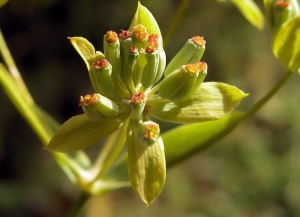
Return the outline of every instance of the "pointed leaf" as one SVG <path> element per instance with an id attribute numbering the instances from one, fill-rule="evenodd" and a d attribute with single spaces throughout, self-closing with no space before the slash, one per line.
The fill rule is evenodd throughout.
<path id="1" fill-rule="evenodd" d="M 236 108 L 242 98 L 246 97 L 248 95 L 239 89 L 233 86 L 227 84 L 216 82 L 204 82 L 200 87 L 193 96 L 187 99 L 177 101 L 163 100 L 150 106 L 149 109 L 149 113 L 151 116 L 164 121 L 176 123 L 196 123 L 214 120 L 219 119 L 225 116 Z"/>
<path id="2" fill-rule="evenodd" d="M 162 36 L 158 25 L 155 19 L 150 11 L 145 7 L 140 4 L 140 2 L 138 2 L 138 7 L 134 17 L 130 25 L 129 30 L 131 30 L 132 31 L 135 26 L 139 24 L 141 24 L 147 28 L 149 34 L 158 34 L 162 40 Z"/>
<path id="3" fill-rule="evenodd" d="M 68 38 L 76 50 L 82 58 L 85 62 L 86 61 L 91 58 L 92 58 L 95 53 L 95 50 L 93 45 L 86 39 L 82 37 L 70 37 Z"/>
<path id="4" fill-rule="evenodd" d="M 284 23 L 278 31 L 274 38 L 273 45 L 273 50 L 274 54 L 284 65 L 286 67 L 290 70 L 294 70 L 300 67 L 300 16 L 297 16 Z"/>
<path id="5" fill-rule="evenodd" d="M 84 114 L 81 115 L 78 115 L 71 118 L 67 121 L 60 127 L 58 131 L 52 138 L 49 143 L 45 148 L 52 151 L 61 152 L 77 151 L 78 150 L 83 149 L 94 144 L 98 141 L 117 130 L 117 129 L 121 127 L 128 116 L 128 114 L 122 114 L 118 116 L 113 118 L 109 118 L 106 122 L 93 122 Z"/>
<path id="6" fill-rule="evenodd" d="M 209 146 L 213 143 L 221 139 L 233 130 L 237 125 L 244 117 L 244 113 L 233 113 L 219 120 L 202 123 L 185 125 L 180 126 L 163 134 L 162 137 L 164 142 L 167 166 L 172 166 L 192 156 L 201 151 L 205 148 Z"/>
<path id="7" fill-rule="evenodd" d="M 260 30 L 262 30 L 264 25 L 264 18 L 259 8 L 255 3 L 253 0 L 231 0 L 232 3 L 236 5 L 236 6 L 244 16 L 249 22 Z"/>

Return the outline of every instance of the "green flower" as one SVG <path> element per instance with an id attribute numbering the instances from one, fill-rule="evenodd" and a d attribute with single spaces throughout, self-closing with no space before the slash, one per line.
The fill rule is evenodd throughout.
<path id="1" fill-rule="evenodd" d="M 73 117 L 63 124 L 51 140 L 46 148 L 51 151 L 66 152 L 80 150 L 92 145 L 96 142 L 123 127 L 127 130 L 126 138 L 128 149 L 128 173 L 133 188 L 140 198 L 148 205 L 153 202 L 161 192 L 165 183 L 166 171 L 166 164 L 163 141 L 160 134 L 159 125 L 150 120 L 154 117 L 160 120 L 184 124 L 216 120 L 225 116 L 235 109 L 242 98 L 248 96 L 244 92 L 235 87 L 222 83 L 212 82 L 202 83 L 207 73 L 207 64 L 200 61 L 204 52 L 206 43 L 202 37 L 197 36 L 189 39 L 172 61 L 166 67 L 166 57 L 163 48 L 163 42 L 158 25 L 150 12 L 144 7 L 139 4 L 137 12 L 128 30 L 122 30 L 118 34 L 109 30 L 104 37 L 104 54 L 95 50 L 92 44 L 82 37 L 73 37 L 69 38 L 72 44 L 86 63 L 91 81 L 96 94 L 86 96 L 81 98 L 80 104 L 85 114 Z"/>

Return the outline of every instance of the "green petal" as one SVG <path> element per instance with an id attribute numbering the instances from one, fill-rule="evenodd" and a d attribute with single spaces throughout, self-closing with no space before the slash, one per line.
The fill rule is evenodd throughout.
<path id="1" fill-rule="evenodd" d="M 140 1 L 138 4 L 138 7 L 134 17 L 130 25 L 129 30 L 132 31 L 134 26 L 140 24 L 146 27 L 148 31 L 148 34 L 158 34 L 162 40 L 162 36 L 158 25 L 155 19 L 150 11 L 145 7 L 140 4 Z"/>
<path id="2" fill-rule="evenodd" d="M 57 133 L 53 136 L 49 143 L 45 148 L 51 151 L 62 152 L 67 152 L 80 150 L 85 148 L 94 144 L 98 141 L 110 134 L 114 132 L 121 127 L 128 116 L 128 114 L 122 114 L 116 117 L 111 118 L 104 122 L 99 123 L 91 121 L 85 114 L 81 114 L 83 115 L 78 115 L 73 117 L 68 120 L 59 128 Z"/>
<path id="3" fill-rule="evenodd" d="M 163 134 L 162 137 L 164 142 L 166 159 L 168 167 L 172 165 L 172 166 L 192 156 L 206 148 L 213 143 L 221 139 L 234 129 L 237 124 L 241 121 L 244 116 L 244 113 L 233 113 L 219 120 L 209 122 L 193 124 L 185 125 L 180 126 Z"/>
<path id="4" fill-rule="evenodd" d="M 184 123 L 197 123 L 219 119 L 225 116 L 229 113 L 233 111 L 238 105 L 241 99 L 247 96 L 244 92 L 237 88 L 233 86 L 227 84 L 216 82 L 204 82 L 200 87 L 193 96 L 187 99 L 177 101 L 163 100 L 150 106 L 149 111 L 150 116 L 154 117 L 161 120 L 169 122 L 186 124 Z"/>
<path id="5" fill-rule="evenodd" d="M 283 63 L 285 67 L 292 71 L 300 67 L 300 16 L 297 16 L 288 21 L 284 23 L 278 31 L 274 38 L 273 45 L 273 51 L 275 56 Z"/>
<path id="6" fill-rule="evenodd" d="M 253 0 L 231 0 L 232 3 L 236 5 L 236 6 L 244 16 L 249 22 L 260 30 L 262 30 L 264 25 L 264 18 L 259 8 L 255 3 Z"/>

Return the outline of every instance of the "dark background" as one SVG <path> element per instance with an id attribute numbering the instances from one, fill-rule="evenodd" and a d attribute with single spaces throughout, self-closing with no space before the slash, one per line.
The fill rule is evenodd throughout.
<path id="1" fill-rule="evenodd" d="M 203 217 L 207 216 L 266 217 L 300 216 L 300 161 L 299 132 L 300 118 L 298 110 L 300 102 L 299 91 L 299 75 L 295 74 L 282 90 L 254 117 L 246 121 L 227 137 L 202 153 L 183 163 L 169 170 L 166 185 L 162 194 L 150 208 L 146 208 L 131 189 L 120 190 L 90 200 L 85 209 L 85 216 L 91 217 L 98 216 L 109 217 L 144 216 Z M 79 96 L 92 91 L 85 64 L 68 41 L 67 36 L 82 36 L 92 42 L 97 50 L 102 50 L 102 39 L 107 30 L 117 31 L 128 28 L 137 6 L 137 1 L 113 0 L 11 0 L 0 9 L 0 27 L 16 63 L 36 103 L 61 123 L 70 117 L 82 112 L 78 104 Z M 206 81 L 220 81 L 234 85 L 251 94 L 241 104 L 237 110 L 246 110 L 270 89 L 284 72 L 283 66 L 273 57 L 271 50 L 271 35 L 266 27 L 262 32 L 250 25 L 233 5 L 204 0 L 191 0 L 184 16 L 166 49 L 168 61 L 172 58 L 188 38 L 197 35 L 204 36 L 207 42 L 206 50 L 203 60 L 207 62 L 209 67 Z M 0 216 L 64 217 L 71 205 L 77 199 L 80 189 L 71 183 L 55 162 L 51 154 L 44 150 L 38 138 L 17 111 L 1 88 L 0 91 Z M 143 0 L 140 2 L 152 12 L 165 35 L 179 5 L 180 0 Z M 262 7 L 261 1 L 255 1 Z"/>

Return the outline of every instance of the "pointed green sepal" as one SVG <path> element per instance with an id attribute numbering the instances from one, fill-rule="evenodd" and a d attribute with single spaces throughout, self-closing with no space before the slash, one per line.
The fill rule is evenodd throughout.
<path id="1" fill-rule="evenodd" d="M 86 39 L 82 37 L 68 37 L 68 38 L 73 46 L 82 58 L 86 64 L 89 71 L 90 67 L 90 64 L 97 59 L 101 59 L 104 58 L 104 54 L 98 51 L 96 52 L 93 45 Z"/>
<path id="2" fill-rule="evenodd" d="M 115 117 L 107 119 L 103 122 L 94 122 L 88 118 L 85 114 L 75 116 L 66 121 L 64 124 L 62 124 L 56 133 L 51 139 L 49 143 L 45 148 L 51 151 L 60 152 L 67 152 L 80 150 L 88 147 L 94 144 L 105 137 L 114 132 L 122 126 L 125 121 L 128 117 L 128 113 L 124 113 Z"/>
<path id="3" fill-rule="evenodd" d="M 206 42 L 203 38 L 203 37 L 196 36 L 188 40 L 182 48 L 169 63 L 166 68 L 164 74 L 165 78 L 167 76 L 174 71 L 179 68 L 179 67 L 188 63 L 195 63 L 200 61 L 205 50 L 205 46 Z"/>
<path id="4" fill-rule="evenodd" d="M 163 100 L 159 102 L 151 104 L 148 108 L 149 114 L 151 116 L 158 119 L 169 122 L 185 124 L 190 123 L 197 123 L 219 119 L 225 116 L 234 110 L 238 105 L 241 99 L 242 99 L 248 95 L 239 89 L 233 86 L 227 84 L 216 82 L 204 82 L 194 94 L 189 98 L 182 100 L 177 101 Z"/>
<path id="5" fill-rule="evenodd" d="M 133 188 L 142 201 L 148 206 L 158 197 L 162 190 L 165 182 L 166 174 L 166 164 L 164 150 L 164 146 L 161 137 L 155 134 L 157 132 L 156 127 L 151 126 L 143 132 L 144 126 L 141 126 L 140 120 L 131 120 L 129 124 L 127 136 L 128 148 L 128 170 L 131 183 Z M 155 142 L 151 143 L 144 142 L 140 143 L 141 139 L 140 137 L 147 139 L 149 132 L 145 132 L 148 131 L 154 132 Z"/>
<path id="6" fill-rule="evenodd" d="M 300 67 L 300 16 L 297 16 L 284 23 L 278 31 L 276 35 L 274 36 L 273 45 L 273 52 L 276 57 L 283 63 L 286 68 L 293 71 Z"/>
<path id="7" fill-rule="evenodd" d="M 144 26 L 148 30 L 148 34 L 157 34 L 161 37 L 159 38 L 162 40 L 162 35 L 161 34 L 159 27 L 155 19 L 150 11 L 145 7 L 140 4 L 140 2 L 138 2 L 138 7 L 134 17 L 130 25 L 129 30 L 133 31 L 133 27 L 134 27 L 140 24 Z M 161 42 L 162 45 L 162 41 L 161 41 Z"/>
<path id="8" fill-rule="evenodd" d="M 198 63 L 184 65 L 170 74 L 161 81 L 158 93 L 162 98 L 172 100 L 181 100 L 190 96 L 197 90 L 202 83 L 207 73 L 207 64 L 203 62 L 196 62 Z"/>

